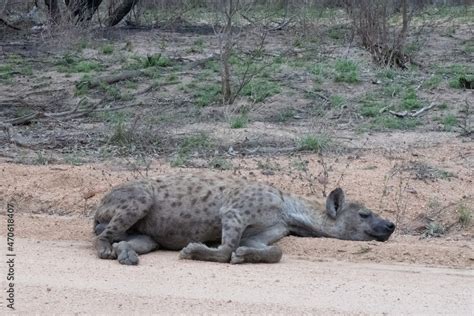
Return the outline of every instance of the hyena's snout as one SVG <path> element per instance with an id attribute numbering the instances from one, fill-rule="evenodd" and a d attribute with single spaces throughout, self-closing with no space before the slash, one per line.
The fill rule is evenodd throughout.
<path id="1" fill-rule="evenodd" d="M 396 225 L 392 222 L 391 221 L 382 219 L 377 223 L 373 229 L 373 233 L 370 235 L 372 235 L 379 241 L 384 241 L 388 240 L 394 231 L 396 227 Z"/>

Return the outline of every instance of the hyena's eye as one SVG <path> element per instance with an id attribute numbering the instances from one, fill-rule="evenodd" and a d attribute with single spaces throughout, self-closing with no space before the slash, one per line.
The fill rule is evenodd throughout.
<path id="1" fill-rule="evenodd" d="M 362 210 L 360 211 L 359 212 L 359 216 L 364 219 L 369 218 L 371 216 L 371 212 L 370 212 L 366 210 Z"/>

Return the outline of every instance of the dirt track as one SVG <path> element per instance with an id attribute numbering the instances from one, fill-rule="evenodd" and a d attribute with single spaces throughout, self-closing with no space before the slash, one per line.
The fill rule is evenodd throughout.
<path id="1" fill-rule="evenodd" d="M 137 312 L 144 313 L 279 313 L 284 314 L 307 313 L 356 314 L 438 314 L 467 315 L 472 311 L 474 276 L 471 270 L 421 267 L 417 266 L 329 262 L 313 262 L 286 255 L 281 263 L 273 265 L 235 265 L 185 261 L 178 260 L 176 252 L 159 251 L 142 257 L 139 267 L 123 267 L 115 261 L 100 260 L 95 257 L 90 243 L 82 241 L 41 241 L 20 238 L 16 240 L 17 254 L 17 300 L 15 305 L 18 313 L 105 313 L 109 314 Z"/>

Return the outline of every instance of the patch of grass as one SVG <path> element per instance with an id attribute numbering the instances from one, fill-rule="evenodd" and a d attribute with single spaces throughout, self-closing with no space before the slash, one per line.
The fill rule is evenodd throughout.
<path id="1" fill-rule="evenodd" d="M 281 89 L 279 85 L 275 82 L 261 79 L 252 80 L 244 86 L 241 92 L 242 95 L 247 96 L 253 101 L 257 103 L 263 102 L 267 98 L 280 93 Z"/>
<path id="2" fill-rule="evenodd" d="M 330 27 L 327 32 L 327 36 L 332 39 L 338 41 L 339 41 L 344 39 L 348 30 L 342 25 L 337 25 L 333 27 Z"/>
<path id="3" fill-rule="evenodd" d="M 341 108 L 345 105 L 346 101 L 344 97 L 339 95 L 333 95 L 329 98 L 332 106 L 336 108 Z"/>
<path id="4" fill-rule="evenodd" d="M 440 75 L 434 74 L 427 80 L 423 83 L 423 87 L 427 89 L 433 89 L 437 88 L 442 81 L 442 77 Z"/>
<path id="5" fill-rule="evenodd" d="M 35 159 L 33 160 L 33 164 L 40 165 L 48 165 L 52 159 L 51 155 L 50 157 L 48 157 L 46 156 L 43 151 L 38 151 L 37 150 Z"/>
<path id="6" fill-rule="evenodd" d="M 359 112 L 362 116 L 367 117 L 375 117 L 380 115 L 380 111 L 385 106 L 379 102 L 377 97 L 374 94 L 368 93 L 362 97 L 359 102 L 360 104 L 359 108 Z"/>
<path id="7" fill-rule="evenodd" d="M 465 83 L 474 81 L 474 69 L 471 65 L 455 64 L 445 66 L 438 66 L 436 72 L 437 74 L 448 78 L 448 84 L 450 88 L 460 89 L 465 88 Z"/>
<path id="8" fill-rule="evenodd" d="M 172 61 L 167 57 L 161 54 L 154 54 L 152 55 L 148 55 L 145 57 L 137 56 L 131 57 L 133 58 L 133 62 L 128 66 L 128 68 L 135 69 L 142 69 L 160 67 L 167 67 L 172 66 Z"/>
<path id="9" fill-rule="evenodd" d="M 467 54 L 470 55 L 474 54 L 474 40 L 470 39 L 472 40 L 466 40 L 464 44 L 463 43 L 462 51 Z"/>
<path id="10" fill-rule="evenodd" d="M 118 112 L 109 118 L 112 124 L 112 133 L 109 138 L 108 143 L 112 145 L 120 146 L 125 147 L 129 145 L 133 142 L 133 130 L 127 127 L 127 123 L 128 119 L 124 112 Z"/>
<path id="11" fill-rule="evenodd" d="M 442 118 L 443 129 L 446 131 L 450 131 L 458 124 L 458 120 L 456 116 L 452 114 L 448 114 Z"/>
<path id="12" fill-rule="evenodd" d="M 64 162 L 71 165 L 75 166 L 79 166 L 85 163 L 85 161 L 75 153 L 73 153 L 66 155 L 64 158 Z"/>
<path id="13" fill-rule="evenodd" d="M 426 225 L 424 233 L 423 231 L 423 236 L 426 237 L 439 237 L 445 233 L 446 231 L 446 229 L 441 223 L 434 221 Z"/>
<path id="14" fill-rule="evenodd" d="M 298 171 L 302 172 L 306 172 L 308 171 L 308 167 L 309 161 L 305 160 L 303 160 L 300 158 L 296 159 L 291 162 L 291 167 L 295 168 Z"/>
<path id="15" fill-rule="evenodd" d="M 333 79 L 337 82 L 354 83 L 358 83 L 359 81 L 358 68 L 357 64 L 353 61 L 349 59 L 338 59 L 335 64 L 335 79 Z"/>
<path id="16" fill-rule="evenodd" d="M 102 46 L 100 50 L 102 54 L 107 55 L 109 55 L 113 53 L 114 49 L 113 45 L 109 44 L 105 44 L 107 45 Z"/>
<path id="17" fill-rule="evenodd" d="M 8 80 L 12 78 L 13 76 L 14 71 L 12 65 L 8 64 L 0 64 L 0 80 Z"/>
<path id="18" fill-rule="evenodd" d="M 462 227 L 465 228 L 470 226 L 472 219 L 473 215 L 472 214 L 472 210 L 465 206 L 466 205 L 461 205 L 458 209 L 459 218 L 458 220 Z"/>
<path id="19" fill-rule="evenodd" d="M 151 125 L 144 124 L 144 122 L 140 120 L 134 119 L 132 123 L 130 123 L 130 117 L 131 113 L 122 111 L 117 111 L 113 112 L 108 112 L 100 113 L 98 116 L 107 122 L 111 130 L 107 143 L 120 149 L 120 154 L 156 152 L 156 148 L 161 144 L 161 140 L 157 137 L 157 133 L 153 130 Z"/>
<path id="20" fill-rule="evenodd" d="M 209 167 L 214 169 L 221 170 L 228 170 L 232 169 L 233 165 L 232 164 L 229 160 L 219 157 L 215 157 L 217 158 L 213 158 L 209 163 Z"/>
<path id="21" fill-rule="evenodd" d="M 418 109 L 422 107 L 422 105 L 418 97 L 415 89 L 411 87 L 409 87 L 405 92 L 402 99 L 401 103 L 401 107 L 406 110 L 413 110 Z"/>
<path id="22" fill-rule="evenodd" d="M 376 73 L 376 77 L 380 79 L 384 79 L 391 80 L 395 79 L 396 75 L 397 75 L 396 71 L 391 68 L 384 68 Z"/>
<path id="23" fill-rule="evenodd" d="M 283 108 L 277 115 L 277 121 L 283 123 L 288 121 L 293 118 L 294 118 L 295 114 L 295 110 L 291 108 Z"/>
<path id="24" fill-rule="evenodd" d="M 324 63 L 317 63 L 308 69 L 310 73 L 314 74 L 314 79 L 317 83 L 321 83 L 326 79 L 332 75 L 332 73 L 330 69 L 328 64 Z"/>
<path id="25" fill-rule="evenodd" d="M 420 51 L 422 47 L 421 43 L 418 41 L 414 41 L 406 44 L 404 48 L 404 53 L 405 53 L 410 56 Z"/>
<path id="26" fill-rule="evenodd" d="M 88 74 L 86 74 L 81 77 L 81 78 L 75 85 L 75 95 L 77 96 L 86 95 L 89 91 L 90 83 L 92 79 L 92 77 Z"/>
<path id="27" fill-rule="evenodd" d="M 99 71 L 104 68 L 99 62 L 92 60 L 85 60 L 77 56 L 69 54 L 65 54 L 60 60 L 56 62 L 57 67 L 59 72 L 68 73 L 88 73 L 94 71 Z"/>
<path id="28" fill-rule="evenodd" d="M 303 151 L 305 151 L 320 152 L 328 149 L 331 143 L 331 138 L 327 135 L 323 134 L 319 134 L 317 135 L 308 135 L 301 138 L 298 142 L 298 150 Z"/>
<path id="29" fill-rule="evenodd" d="M 182 140 L 179 146 L 176 157 L 171 161 L 171 165 L 175 167 L 185 165 L 190 155 L 194 152 L 206 151 L 210 150 L 214 146 L 208 135 L 204 133 L 201 133 L 193 135 L 187 137 Z"/>
<path id="30" fill-rule="evenodd" d="M 0 81 L 7 83 L 11 83 L 14 76 L 18 75 L 27 76 L 32 76 L 33 72 L 32 66 L 21 56 L 13 54 L 8 56 L 4 61 L 4 63 L 0 64 Z"/>
<path id="31" fill-rule="evenodd" d="M 379 115 L 381 116 L 374 117 L 370 123 L 370 129 L 377 130 L 395 129 L 402 130 L 406 130 L 414 128 L 420 124 L 419 120 L 416 118 L 398 118 L 390 115 Z"/>
<path id="32" fill-rule="evenodd" d="M 249 122 L 248 116 L 245 114 L 240 114 L 242 115 L 235 116 L 230 119 L 230 126 L 232 129 L 236 129 L 243 128 L 247 126 Z"/>
<path id="33" fill-rule="evenodd" d="M 188 53 L 202 53 L 204 49 L 204 40 L 202 39 L 198 39 L 194 41 L 192 46 L 188 49 Z"/>
<path id="34" fill-rule="evenodd" d="M 392 98 L 398 96 L 403 92 L 404 88 L 405 87 L 401 84 L 397 82 L 394 81 L 387 84 L 383 87 L 383 95 L 387 97 Z"/>
<path id="35" fill-rule="evenodd" d="M 218 84 L 208 84 L 199 86 L 197 90 L 194 94 L 195 101 L 197 106 L 201 107 L 205 107 L 206 106 L 211 105 L 217 102 L 222 98 L 221 93 L 221 86 Z"/>
<path id="36" fill-rule="evenodd" d="M 473 83 L 474 81 L 474 75 L 467 75 L 462 74 L 458 75 L 449 81 L 449 85 L 451 88 L 460 89 L 467 88 L 468 83 L 471 83 L 470 86 L 472 86 L 472 81 Z"/>

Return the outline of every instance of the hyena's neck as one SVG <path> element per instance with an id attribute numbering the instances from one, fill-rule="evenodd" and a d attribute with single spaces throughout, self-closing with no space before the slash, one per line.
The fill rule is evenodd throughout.
<path id="1" fill-rule="evenodd" d="M 322 206 L 320 208 L 316 209 L 303 199 L 299 197 L 287 195 L 284 198 L 284 219 L 291 233 L 292 234 L 304 237 L 326 237 L 339 238 L 334 224 L 334 220 L 328 217 Z"/>

